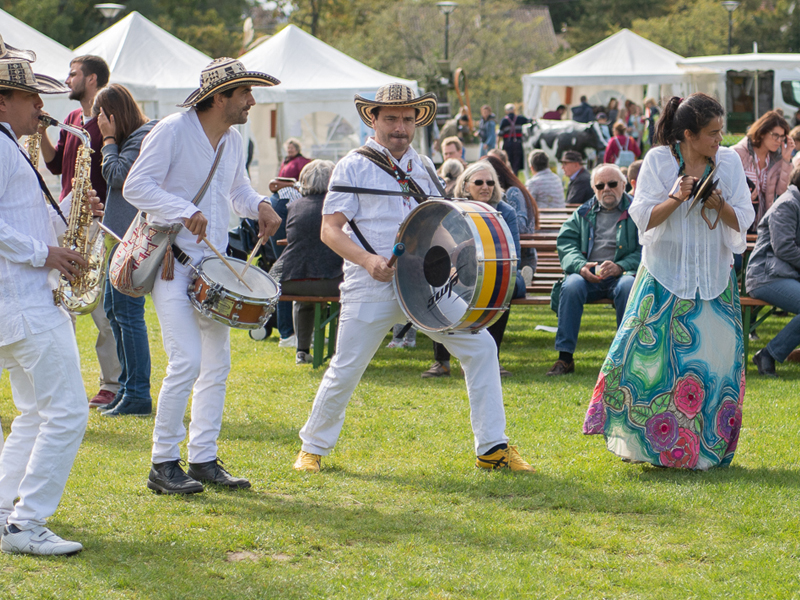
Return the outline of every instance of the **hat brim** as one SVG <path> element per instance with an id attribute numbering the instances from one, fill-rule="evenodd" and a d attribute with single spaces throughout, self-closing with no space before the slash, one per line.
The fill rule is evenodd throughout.
<path id="1" fill-rule="evenodd" d="M 57 94 L 69 92 L 70 88 L 56 79 L 46 75 L 38 74 L 33 73 L 37 82 L 33 85 L 28 85 L 2 80 L 0 80 L 0 89 L 7 89 L 24 91 L 32 93 L 47 94 Z"/>
<path id="2" fill-rule="evenodd" d="M 280 81 L 274 77 L 260 72 L 247 71 L 226 79 L 209 88 L 199 88 L 190 94 L 185 101 L 177 106 L 183 108 L 189 108 L 206 99 L 216 94 L 233 88 L 245 86 L 260 87 L 271 87 L 280 84 Z"/>
<path id="3" fill-rule="evenodd" d="M 372 128 L 372 110 L 377 107 L 406 108 L 413 108 L 417 110 L 416 125 L 418 127 L 426 126 L 433 122 L 437 112 L 437 101 L 434 93 L 428 93 L 409 101 L 381 102 L 364 98 L 355 94 L 355 105 L 360 118 L 368 127 Z"/>
<path id="4" fill-rule="evenodd" d="M 36 61 L 36 56 L 35 51 L 19 49 L 4 42 L 6 50 L 0 57 L 0 60 L 21 60 L 32 63 Z"/>

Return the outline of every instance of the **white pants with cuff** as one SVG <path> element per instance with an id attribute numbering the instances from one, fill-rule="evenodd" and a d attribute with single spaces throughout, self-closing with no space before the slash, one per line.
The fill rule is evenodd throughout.
<path id="1" fill-rule="evenodd" d="M 309 419 L 301 430 L 302 450 L 314 454 L 326 456 L 331 452 L 340 434 L 344 422 L 346 407 L 362 375 L 390 328 L 396 323 L 405 322 L 406 318 L 397 301 L 388 302 L 343 303 L 340 315 L 336 351 L 317 392 Z M 476 454 L 484 454 L 492 447 L 509 441 L 504 432 L 506 424 L 496 346 L 491 336 L 485 329 L 476 334 L 461 331 L 450 334 L 423 332 L 435 341 L 443 344 L 461 363 L 464 369 L 471 412 L 471 420 Z"/>
<path id="2" fill-rule="evenodd" d="M 85 431 L 89 412 L 80 367 L 79 354 L 71 322 L 65 321 L 53 329 L 33 335 L 26 325 L 26 339 L 0 347 L 0 368 L 8 370 L 14 403 L 20 414 L 13 420 L 10 433 L 0 456 L 0 525 L 7 522 L 25 530 L 44 525 L 47 519 L 56 511 Z"/>
<path id="3" fill-rule="evenodd" d="M 168 282 L 157 277 L 152 296 L 162 332 L 163 343 L 168 359 L 167 371 L 159 394 L 153 437 L 152 462 L 156 464 L 180 459 L 179 444 L 187 437 L 183 422 L 190 394 L 193 398 L 189 431 L 188 463 L 203 463 L 217 459 L 217 440 L 221 428 L 227 379 L 230 369 L 230 328 L 204 316 L 192 306 L 186 291 L 192 278 L 190 269 L 176 261 L 174 279 Z"/>

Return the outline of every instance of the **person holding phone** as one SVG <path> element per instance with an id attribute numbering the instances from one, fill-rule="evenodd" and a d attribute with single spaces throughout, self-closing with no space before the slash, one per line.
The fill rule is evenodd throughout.
<path id="1" fill-rule="evenodd" d="M 584 434 L 604 434 L 608 450 L 629 462 L 646 462 L 657 466 L 705 470 L 730 464 L 738 442 L 744 395 L 743 333 L 737 281 L 732 268 L 733 253 L 745 251 L 746 233 L 755 215 L 739 158 L 732 150 L 721 146 L 725 110 L 714 98 L 698 92 L 685 99 L 671 97 L 657 125 L 655 145 L 646 155 L 639 176 L 636 194 L 629 211 L 640 232 L 642 259 L 624 315 L 599 376 L 583 425 Z M 710 180 L 713 190 L 703 204 L 695 202 L 694 191 Z"/>
<path id="2" fill-rule="evenodd" d="M 772 205 L 775 199 L 787 190 L 792 169 L 791 160 L 795 142 L 789 135 L 790 127 L 786 120 L 777 112 L 773 110 L 765 113 L 748 128 L 747 136 L 731 148 L 739 155 L 747 178 L 751 183 L 751 200 L 757 215 L 752 227 L 754 229 L 764 214 Z"/>

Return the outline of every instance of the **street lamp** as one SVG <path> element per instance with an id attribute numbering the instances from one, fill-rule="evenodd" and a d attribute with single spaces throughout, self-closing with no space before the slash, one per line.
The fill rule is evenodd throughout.
<path id="1" fill-rule="evenodd" d="M 126 8 L 126 5 L 111 3 L 104 3 L 100 4 L 95 4 L 94 7 L 99 10 L 107 22 L 107 27 L 112 24 L 114 19 L 120 12 Z"/>
<path id="2" fill-rule="evenodd" d="M 441 13 L 445 15 L 445 48 L 444 59 L 448 61 L 449 31 L 449 15 L 457 8 L 458 4 L 453 1 L 444 1 L 436 3 Z"/>
<path id="3" fill-rule="evenodd" d="M 729 13 L 729 21 L 728 50 L 728 54 L 732 54 L 732 13 L 737 9 L 740 4 L 740 2 L 736 0 L 725 0 L 720 3 Z"/>

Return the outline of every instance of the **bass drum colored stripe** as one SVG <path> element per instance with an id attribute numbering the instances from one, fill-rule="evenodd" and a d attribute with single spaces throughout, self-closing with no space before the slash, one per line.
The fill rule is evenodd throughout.
<path id="1" fill-rule="evenodd" d="M 487 260 L 484 264 L 484 279 L 482 288 L 476 302 L 476 306 L 489 308 L 489 310 L 477 311 L 471 311 L 466 321 L 471 322 L 470 327 L 483 327 L 499 316 L 498 310 L 492 310 L 493 307 L 501 308 L 506 295 L 509 278 L 509 268 L 508 263 L 495 260 Z M 493 213 L 471 212 L 470 216 L 479 232 L 485 259 L 491 259 L 510 258 L 508 243 L 498 222 L 496 217 Z"/>

